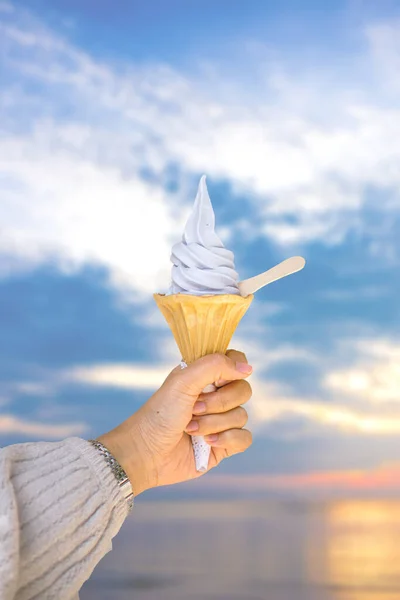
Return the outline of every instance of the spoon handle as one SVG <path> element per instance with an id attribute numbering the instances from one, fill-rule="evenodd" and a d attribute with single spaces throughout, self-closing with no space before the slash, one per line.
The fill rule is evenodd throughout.
<path id="1" fill-rule="evenodd" d="M 305 265 L 305 259 L 299 256 L 295 256 L 287 259 L 265 272 L 251 278 L 241 281 L 238 285 L 241 296 L 245 297 L 257 291 L 263 287 L 277 280 L 301 270 Z"/>

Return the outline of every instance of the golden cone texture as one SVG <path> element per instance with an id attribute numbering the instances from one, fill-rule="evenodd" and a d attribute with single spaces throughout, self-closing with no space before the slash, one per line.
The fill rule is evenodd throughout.
<path id="1" fill-rule="evenodd" d="M 231 294 L 207 296 L 196 296 L 184 294 L 163 295 L 159 294 L 154 294 L 155 301 L 169 325 L 181 353 L 182 359 L 188 364 L 203 356 L 214 353 L 226 353 L 233 334 L 252 301 L 253 295 L 245 297 Z"/>

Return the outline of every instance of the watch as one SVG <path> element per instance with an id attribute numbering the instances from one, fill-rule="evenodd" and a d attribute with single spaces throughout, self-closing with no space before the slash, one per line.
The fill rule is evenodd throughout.
<path id="1" fill-rule="evenodd" d="M 104 458 L 106 462 L 110 467 L 117 481 L 119 487 L 128 504 L 130 511 L 133 507 L 134 499 L 134 495 L 131 483 L 125 471 L 107 448 L 102 443 L 97 440 L 88 440 L 91 445 L 97 449 Z"/>

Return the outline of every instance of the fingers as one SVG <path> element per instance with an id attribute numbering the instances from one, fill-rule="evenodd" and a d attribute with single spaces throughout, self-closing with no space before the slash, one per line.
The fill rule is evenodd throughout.
<path id="1" fill-rule="evenodd" d="M 235 380 L 231 377 L 222 377 L 214 380 L 218 391 L 205 394 L 200 394 L 193 410 L 194 417 L 190 423 L 192 431 L 186 430 L 191 435 L 198 435 L 205 436 L 206 442 L 213 446 L 215 455 L 218 462 L 224 458 L 243 452 L 252 445 L 252 435 L 250 431 L 242 428 L 247 424 L 248 418 L 247 411 L 241 406 L 250 400 L 252 393 L 251 385 L 243 378 Z M 227 351 L 227 358 L 236 363 L 248 364 L 245 353 L 232 349 Z"/>
<path id="2" fill-rule="evenodd" d="M 247 410 L 240 406 L 221 415 L 214 414 L 196 418 L 191 420 L 186 429 L 186 432 L 192 435 L 199 435 L 203 436 L 231 429 L 242 428 L 247 424 L 248 418 Z"/>
<path id="3" fill-rule="evenodd" d="M 207 385 L 222 380 L 231 381 L 243 379 L 250 375 L 252 371 L 252 367 L 245 362 L 236 361 L 226 355 L 218 354 L 212 354 L 199 359 L 184 369 L 174 369 L 167 379 L 165 385 L 173 387 L 176 392 L 180 392 L 188 397 L 197 397 Z"/>
<path id="4" fill-rule="evenodd" d="M 218 389 L 217 391 L 203 394 L 200 395 L 193 408 L 193 414 L 196 415 L 223 413 L 244 404 L 249 401 L 252 395 L 252 389 L 249 383 L 245 380 L 240 380 L 231 382 Z"/>
<path id="5" fill-rule="evenodd" d="M 218 451 L 223 450 L 226 457 L 227 456 L 231 456 L 235 454 L 243 452 L 251 446 L 252 442 L 252 436 L 251 432 L 245 429 L 232 429 L 206 437 L 206 441 L 214 448 Z"/>

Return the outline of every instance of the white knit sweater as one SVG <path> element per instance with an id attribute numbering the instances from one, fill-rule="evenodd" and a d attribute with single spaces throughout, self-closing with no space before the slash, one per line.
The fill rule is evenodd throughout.
<path id="1" fill-rule="evenodd" d="M 42 442 L 13 445 L 0 450 L 0 600 L 76 600 L 81 586 L 90 576 L 98 562 L 112 547 L 111 540 L 118 532 L 128 513 L 128 505 L 121 493 L 113 473 L 101 454 L 86 441 L 78 438 L 70 438 L 56 443 Z"/>

